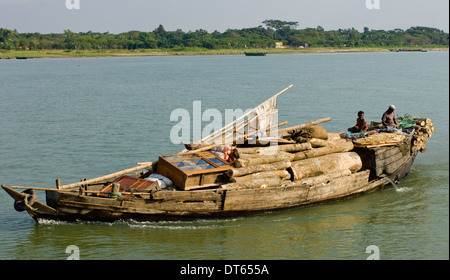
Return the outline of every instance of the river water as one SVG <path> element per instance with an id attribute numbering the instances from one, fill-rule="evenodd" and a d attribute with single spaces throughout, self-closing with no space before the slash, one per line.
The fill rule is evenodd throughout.
<path id="1" fill-rule="evenodd" d="M 85 178 L 93 178 L 131 167 L 138 162 L 153 161 L 160 155 L 178 153 L 184 146 L 171 143 L 170 131 L 177 122 L 170 121 L 170 113 L 179 107 L 192 113 L 193 101 L 201 101 L 202 111 L 211 108 L 220 110 L 252 108 L 291 84 L 295 86 L 278 97 L 279 121 L 289 120 L 289 126 L 327 117 L 333 120 L 322 125 L 330 132 L 340 132 L 355 124 L 358 110 L 363 110 L 368 121 L 380 121 L 381 115 L 391 103 L 397 106 L 396 114 L 430 117 L 437 129 L 427 144 L 427 153 L 418 155 L 410 175 L 398 185 L 398 189 L 391 188 L 342 201 L 239 218 L 182 222 L 161 222 L 71 223 L 47 221 L 39 224 L 25 213 L 15 212 L 12 199 L 4 192 L 0 192 L 0 259 L 36 259 L 63 260 L 70 256 L 70 245 L 78 246 L 80 259 L 183 260 L 245 260 L 366 259 L 375 251 L 365 250 L 376 246 L 380 259 L 449 259 L 449 52 L 406 53 L 375 52 L 367 53 L 288 54 L 259 57 L 231 56 L 193 56 L 0 60 L 0 183 L 7 185 L 41 187 L 54 187 L 56 178 L 60 178 L 64 185 Z M 38 199 L 45 202 L 45 194 L 38 191 Z"/>

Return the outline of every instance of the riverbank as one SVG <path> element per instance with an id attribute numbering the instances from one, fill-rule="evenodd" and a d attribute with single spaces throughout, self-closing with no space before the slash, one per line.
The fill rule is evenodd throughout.
<path id="1" fill-rule="evenodd" d="M 65 58 L 88 57 L 113 57 L 136 56 L 161 56 L 184 55 L 242 55 L 246 52 L 265 52 L 269 54 L 302 53 L 327 53 L 350 52 L 379 52 L 395 50 L 399 48 L 322 48 L 290 48 L 278 49 L 274 48 L 270 49 L 219 49 L 215 50 L 198 48 L 185 48 L 163 49 L 149 49 L 127 50 L 44 50 L 32 51 L 28 50 L 24 51 L 12 51 L 0 50 L 0 59 L 15 59 L 44 58 Z M 449 47 L 401 47 L 404 49 L 415 50 L 438 51 L 448 51 Z"/>

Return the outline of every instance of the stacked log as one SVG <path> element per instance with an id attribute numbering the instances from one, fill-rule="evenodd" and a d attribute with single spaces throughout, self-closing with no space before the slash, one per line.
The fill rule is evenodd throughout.
<path id="1" fill-rule="evenodd" d="M 328 140 L 314 138 L 311 138 L 309 142 L 310 143 L 312 148 L 315 148 L 328 146 L 328 141 L 329 139 L 330 141 L 330 137 Z"/>
<path id="2" fill-rule="evenodd" d="M 283 170 L 285 170 L 291 167 L 291 162 L 289 161 L 280 161 L 270 164 L 265 164 L 254 166 L 253 166 L 238 168 L 229 169 L 226 173 L 229 177 L 237 177 L 246 175 L 254 173 L 270 171 Z"/>
<path id="3" fill-rule="evenodd" d="M 313 149 L 296 153 L 294 155 L 294 161 L 299 160 L 321 156 L 334 153 L 338 153 L 350 151 L 353 149 L 353 143 L 344 139 L 342 139 L 338 140 L 330 141 L 328 145 L 326 146 Z"/>
<path id="4" fill-rule="evenodd" d="M 260 155 L 249 157 L 244 158 L 240 158 L 236 160 L 235 165 L 237 167 L 245 167 L 258 165 L 271 163 L 288 160 L 292 161 L 294 157 L 292 154 L 285 152 L 281 152 L 271 155 Z"/>
<path id="5" fill-rule="evenodd" d="M 237 159 L 235 163 L 236 168 L 227 171 L 230 183 L 221 187 L 226 189 L 245 188 L 260 188 L 276 186 L 296 186 L 303 185 L 318 186 L 334 180 L 350 176 L 360 172 L 363 168 L 363 163 L 360 155 L 355 152 L 353 142 L 342 139 L 340 133 L 327 133 L 328 139 L 310 138 L 304 143 L 290 144 L 266 147 L 235 148 L 234 154 Z M 430 119 L 422 118 L 412 118 L 416 124 L 415 131 L 411 143 L 411 152 L 418 151 L 425 152 L 425 144 L 434 131 L 434 126 Z M 409 145 L 406 151 L 400 151 L 396 146 L 391 149 L 387 147 L 379 148 L 388 152 L 379 155 L 387 158 L 376 161 L 382 164 L 386 161 L 388 156 L 392 157 L 396 164 L 401 164 L 404 158 L 409 157 Z M 326 118 L 320 120 L 288 128 L 282 131 L 283 137 L 287 138 L 298 129 L 314 125 L 330 119 Z M 380 174 L 388 171 L 389 164 L 384 164 L 388 167 L 379 170 Z M 396 151 L 395 155 L 390 155 L 392 149 Z M 374 167 L 364 166 L 365 169 Z"/>
<path id="6" fill-rule="evenodd" d="M 243 167 L 230 169 L 226 173 L 230 178 L 230 184 L 222 185 L 221 188 L 224 189 L 247 188 L 259 188 L 279 186 L 285 181 L 291 179 L 291 173 L 287 171 L 291 168 L 291 160 L 284 160 L 277 162 Z"/>
<path id="7" fill-rule="evenodd" d="M 349 176 L 352 173 L 359 171 L 362 167 L 362 163 L 360 158 L 355 152 L 350 152 L 354 147 L 352 142 L 341 138 L 340 134 L 336 133 L 327 133 L 328 139 L 309 138 L 306 143 L 289 144 L 266 147 L 257 147 L 235 148 L 233 152 L 236 158 L 235 165 L 236 168 L 231 169 L 226 172 L 229 178 L 229 183 L 220 187 L 225 189 L 246 188 L 260 188 L 284 185 L 285 186 L 303 184 L 313 185 L 328 181 L 337 178 Z M 296 129 L 303 128 L 303 129 L 321 122 L 328 121 L 329 117 L 320 120 L 288 128 L 283 131 L 284 137 L 289 137 L 289 133 L 295 133 Z"/>
<path id="8" fill-rule="evenodd" d="M 414 135 L 412 136 L 411 151 L 413 153 L 421 152 L 424 153 L 426 152 L 426 146 L 425 148 L 426 142 L 427 142 L 429 137 L 431 137 L 435 130 L 435 128 L 431 119 L 427 118 L 413 118 L 413 121 L 416 123 Z"/>
<path id="9" fill-rule="evenodd" d="M 232 177 L 230 180 L 231 182 L 236 183 L 248 181 L 256 179 L 267 178 L 273 178 L 277 177 L 281 179 L 282 180 L 286 180 L 291 178 L 291 174 L 286 170 L 279 170 L 275 171 L 271 171 L 261 172 L 255 173 L 240 177 Z"/>
<path id="10" fill-rule="evenodd" d="M 361 159 L 357 153 L 353 152 L 346 152 L 342 153 L 335 153 L 322 156 L 314 158 L 310 158 L 293 162 L 291 168 L 294 176 L 294 180 L 299 180 L 305 178 L 313 177 L 325 174 L 334 171 L 339 170 L 343 170 L 347 169 L 353 172 L 359 171 L 362 167 L 362 163 Z"/>
<path id="11" fill-rule="evenodd" d="M 348 169 L 337 169 L 319 176 L 304 178 L 300 180 L 296 180 L 285 184 L 285 186 L 290 186 L 309 185 L 324 184 L 334 179 L 350 175 L 352 172 Z"/>
<path id="12" fill-rule="evenodd" d="M 222 185 L 224 189 L 269 187 L 273 184 L 277 186 L 281 185 L 300 184 L 316 184 L 325 180 L 330 180 L 334 178 L 348 176 L 351 172 L 355 172 L 361 169 L 362 164 L 360 158 L 354 153 L 347 153 L 353 149 L 353 143 L 340 138 L 339 134 L 330 134 L 330 140 L 312 138 L 309 142 L 303 143 L 265 147 L 241 148 L 235 148 L 234 153 L 237 158 L 235 164 L 236 168 L 228 170 L 226 174 L 228 175 L 230 184 Z"/>
<path id="13" fill-rule="evenodd" d="M 291 144 L 285 145 L 280 145 L 265 147 L 243 148 L 236 148 L 234 151 L 235 156 L 239 158 L 245 157 L 245 155 L 251 154 L 268 155 L 272 155 L 279 152 L 296 152 L 301 151 L 308 150 L 312 148 L 312 144 L 308 142 L 308 143 Z"/>

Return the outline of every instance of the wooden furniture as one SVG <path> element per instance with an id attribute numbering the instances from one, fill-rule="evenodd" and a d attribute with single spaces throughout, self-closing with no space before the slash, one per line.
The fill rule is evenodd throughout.
<path id="1" fill-rule="evenodd" d="M 183 154 L 160 156 L 158 163 L 157 172 L 171 179 L 176 186 L 184 190 L 204 188 L 221 184 L 228 181 L 228 176 L 224 173 L 233 167 L 231 164 L 210 152 L 198 152 L 200 153 L 188 154 Z"/>

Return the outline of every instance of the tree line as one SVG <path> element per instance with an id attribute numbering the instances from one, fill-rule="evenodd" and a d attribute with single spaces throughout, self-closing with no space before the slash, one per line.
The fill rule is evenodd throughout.
<path id="1" fill-rule="evenodd" d="M 277 42 L 281 42 L 285 45 L 295 48 L 302 47 L 393 47 L 416 46 L 449 46 L 449 34 L 441 30 L 434 28 L 418 26 L 404 30 L 400 29 L 388 30 L 372 30 L 367 27 L 361 32 L 353 28 L 326 31 L 322 27 L 298 29 L 298 22 L 292 22 L 277 20 L 265 20 L 262 25 L 253 28 L 229 29 L 224 32 L 215 31 L 210 33 L 203 29 L 185 32 L 180 29 L 173 31 L 168 31 L 161 25 L 151 32 L 133 31 L 118 34 L 102 33 L 92 31 L 76 33 L 68 29 L 61 34 L 20 33 L 15 30 L 0 28 L 0 49 L 7 50 L 47 50 L 51 49 L 78 50 L 125 49 L 129 50 L 140 49 L 177 49 L 190 48 L 221 49 L 266 48 L 274 48 Z"/>

